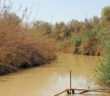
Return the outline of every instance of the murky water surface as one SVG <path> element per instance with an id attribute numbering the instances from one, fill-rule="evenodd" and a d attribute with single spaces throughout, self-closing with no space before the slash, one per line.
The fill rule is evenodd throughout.
<path id="1" fill-rule="evenodd" d="M 75 88 L 83 88 L 87 89 L 90 88 L 90 89 L 98 87 L 97 83 L 96 85 L 95 83 L 93 78 L 94 78 L 93 72 L 94 68 L 94 65 L 96 65 L 99 58 L 100 57 L 90 56 L 76 55 L 65 53 L 59 53 L 58 55 L 58 59 L 52 63 L 50 64 L 45 65 L 41 67 L 32 68 L 27 70 L 20 71 L 16 73 L 11 74 L 6 76 L 1 76 L 0 79 L 0 96 L 53 96 L 63 90 L 67 88 L 69 88 L 69 71 L 71 68 L 72 72 L 72 87 Z M 110 96 L 110 94 L 106 94 L 102 93 L 101 94 L 95 93 L 87 93 L 89 94 L 81 95 L 73 95 L 76 96 Z"/>

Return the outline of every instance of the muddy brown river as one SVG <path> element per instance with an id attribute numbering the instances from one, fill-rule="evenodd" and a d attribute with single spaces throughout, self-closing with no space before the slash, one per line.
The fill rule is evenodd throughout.
<path id="1" fill-rule="evenodd" d="M 0 79 L 0 96 L 53 96 L 57 93 L 64 90 L 64 89 L 69 88 L 69 74 L 70 68 L 72 71 L 72 88 L 81 88 L 90 89 L 99 88 L 99 85 L 95 83 L 94 79 L 94 75 L 93 73 L 94 67 L 97 63 L 99 59 L 99 57 L 95 56 L 74 55 L 73 54 L 65 53 L 59 53 L 58 56 L 57 60 L 49 64 L 39 67 L 29 69 L 20 71 L 19 72 L 10 74 L 6 76 L 1 76 Z M 87 93 L 89 94 L 81 95 L 79 95 L 77 94 L 73 96 L 110 96 L 110 94 L 100 93 Z M 66 96 L 65 94 L 61 96 Z"/>

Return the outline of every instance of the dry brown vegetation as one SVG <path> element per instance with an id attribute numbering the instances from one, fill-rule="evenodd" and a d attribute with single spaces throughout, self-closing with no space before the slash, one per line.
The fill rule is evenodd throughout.
<path id="1" fill-rule="evenodd" d="M 49 41 L 44 38 L 41 38 L 36 32 L 36 31 L 29 27 L 24 25 L 22 21 L 16 14 L 8 12 L 8 10 L 9 9 L 5 8 L 0 12 L 0 75 L 6 74 L 11 72 L 16 71 L 20 69 L 28 68 L 30 67 L 42 65 L 46 63 L 48 63 L 55 58 L 55 52 L 54 48 L 51 43 L 47 42 Z"/>
<path id="2" fill-rule="evenodd" d="M 97 43 L 92 41 L 89 41 L 85 42 L 83 45 L 82 43 L 81 49 L 81 53 L 85 55 L 95 55 L 100 56 L 101 54 L 101 49 L 99 45 L 97 44 L 95 44 Z"/>

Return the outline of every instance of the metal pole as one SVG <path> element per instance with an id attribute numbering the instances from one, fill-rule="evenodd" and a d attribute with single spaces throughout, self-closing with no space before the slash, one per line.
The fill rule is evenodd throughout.
<path id="1" fill-rule="evenodd" d="M 72 85 L 71 76 L 71 69 L 70 71 L 70 95 L 72 96 L 72 91 L 71 88 L 72 90 L 71 83 Z"/>
<path id="2" fill-rule="evenodd" d="M 72 84 L 71 79 L 71 69 L 70 72 L 70 91 L 71 89 L 71 82 Z"/>

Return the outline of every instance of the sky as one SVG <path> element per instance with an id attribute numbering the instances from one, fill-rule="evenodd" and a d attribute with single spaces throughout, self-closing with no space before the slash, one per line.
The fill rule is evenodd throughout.
<path id="1" fill-rule="evenodd" d="M 105 6 L 110 6 L 110 0 L 11 0 L 13 3 L 13 11 L 14 9 L 16 13 L 20 16 L 20 12 L 21 14 L 22 12 L 19 8 L 22 4 L 22 9 L 26 7 L 28 8 L 28 13 L 31 13 L 30 17 L 30 21 L 38 20 L 45 21 L 52 23 L 64 21 L 66 23 L 73 19 L 78 19 L 76 20 L 82 21 L 86 18 L 93 18 L 91 17 L 96 16 L 101 17 L 102 8 L 107 7 Z"/>

